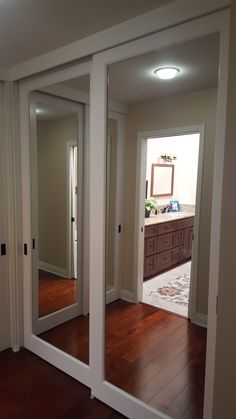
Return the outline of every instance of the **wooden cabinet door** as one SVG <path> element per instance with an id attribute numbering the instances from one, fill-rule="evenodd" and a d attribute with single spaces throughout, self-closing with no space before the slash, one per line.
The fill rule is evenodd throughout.
<path id="1" fill-rule="evenodd" d="M 190 227 L 185 229 L 184 238 L 184 258 L 190 258 L 192 254 L 192 249 L 193 231 L 193 227 Z"/>
<path id="2" fill-rule="evenodd" d="M 152 255 L 152 254 L 156 253 L 156 244 L 157 238 L 155 237 L 148 237 L 150 238 L 145 238 L 145 257 L 148 256 Z"/>
<path id="3" fill-rule="evenodd" d="M 157 250 L 158 253 L 172 248 L 173 247 L 174 239 L 174 233 L 169 233 L 157 237 L 157 242 L 156 246 Z"/>
<path id="4" fill-rule="evenodd" d="M 184 246 L 180 246 L 173 249 L 173 262 L 174 264 L 178 264 L 180 262 L 184 259 Z"/>
<path id="5" fill-rule="evenodd" d="M 156 261 L 156 272 L 160 272 L 164 270 L 168 269 L 172 266 L 173 262 L 173 252 L 172 250 L 168 250 L 155 255 Z"/>
<path id="6" fill-rule="evenodd" d="M 156 271 L 155 255 L 147 257 L 144 260 L 144 278 L 146 278 L 154 275 Z"/>
<path id="7" fill-rule="evenodd" d="M 192 255 L 192 249 L 193 233 L 193 227 L 192 227 L 188 229 L 188 257 L 191 257 Z"/>

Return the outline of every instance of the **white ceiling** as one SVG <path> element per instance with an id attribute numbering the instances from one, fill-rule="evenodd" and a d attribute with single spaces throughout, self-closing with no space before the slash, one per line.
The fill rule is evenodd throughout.
<path id="1" fill-rule="evenodd" d="M 219 38 L 217 34 L 212 34 L 161 50 L 113 64 L 109 68 L 109 99 L 116 100 L 125 103 L 131 103 L 163 96 L 167 96 L 217 87 L 218 81 L 219 43 Z M 154 68 L 168 65 L 180 68 L 180 72 L 176 78 L 172 80 L 164 81 L 158 80 L 153 72 Z M 89 78 L 85 76 L 63 83 L 69 87 L 85 92 L 89 92 Z"/>
<path id="2" fill-rule="evenodd" d="M 173 0 L 103 0 L 0 0 L 0 66 L 7 68 L 63 46 L 108 28 L 149 11 L 158 7 L 172 2 Z"/>
<path id="3" fill-rule="evenodd" d="M 65 109 L 66 108 L 62 108 L 50 105 L 45 103 L 39 102 L 37 102 L 37 104 L 36 109 L 37 109 L 36 113 L 37 121 L 40 122 L 47 122 L 55 120 L 62 119 L 70 118 L 76 115 L 76 113 Z"/>

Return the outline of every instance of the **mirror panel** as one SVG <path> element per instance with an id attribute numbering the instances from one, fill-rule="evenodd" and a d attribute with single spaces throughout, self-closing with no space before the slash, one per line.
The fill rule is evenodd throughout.
<path id="1" fill-rule="evenodd" d="M 41 102 L 36 102 L 37 138 L 38 172 L 38 234 L 39 298 L 38 314 L 40 318 L 76 303 L 78 287 L 77 272 L 77 238 L 77 217 L 75 204 L 76 200 L 75 192 L 77 187 L 77 114 L 68 111 L 63 115 L 61 109 L 54 107 L 45 107 Z M 40 116 L 49 112 L 53 115 L 53 119 L 45 119 Z M 68 223 L 68 213 L 71 219 L 71 224 Z"/>
<path id="2" fill-rule="evenodd" d="M 32 265 L 33 273 L 32 277 L 33 303 L 33 330 L 36 335 L 60 349 L 84 362 L 89 364 L 89 319 L 88 292 L 89 288 L 84 243 L 84 239 L 88 233 L 85 226 L 88 222 L 85 212 L 88 205 L 88 186 L 85 180 L 85 174 L 88 169 L 86 157 L 86 151 L 88 136 L 84 122 L 88 115 L 89 109 L 86 104 L 80 103 L 80 97 L 86 98 L 89 103 L 89 76 L 83 76 L 82 82 L 77 79 L 45 88 L 30 95 L 30 127 L 31 173 L 32 220 Z M 73 102 L 69 98 L 73 88 Z M 71 83 L 69 88 L 66 83 Z M 77 95 L 78 101 L 74 102 Z"/>
<path id="3" fill-rule="evenodd" d="M 108 117 L 107 153 L 107 178 L 106 182 L 107 186 L 107 223 L 106 252 L 106 287 L 107 291 L 106 296 L 106 301 L 109 302 L 113 295 L 117 293 L 116 286 L 115 257 L 116 259 L 116 237 L 114 227 L 117 223 L 117 203 L 116 199 L 117 191 L 117 152 L 118 154 L 117 139 L 118 129 L 116 120 Z"/>
<path id="4" fill-rule="evenodd" d="M 179 291 L 176 284 L 170 287 L 168 277 L 170 270 L 166 261 L 174 261 L 176 270 L 174 280 L 185 278 L 185 265 L 190 266 L 187 277 L 190 282 L 192 238 L 195 210 L 195 202 L 180 202 L 181 210 L 178 214 L 170 213 L 166 214 L 163 210 L 169 207 L 169 195 L 177 202 L 179 197 L 175 195 L 174 174 L 175 163 L 166 166 L 158 164 L 165 148 L 149 158 L 154 168 L 166 168 L 168 177 L 168 188 L 154 190 L 157 182 L 153 182 L 153 190 L 150 195 L 150 174 L 145 177 L 147 166 L 147 138 L 141 139 L 140 133 L 159 132 L 164 143 L 167 129 L 175 141 L 173 130 L 179 127 L 193 126 L 206 123 L 210 131 L 214 132 L 214 114 L 217 98 L 219 50 L 219 38 L 217 33 L 112 64 L 108 68 L 108 100 L 116 100 L 127 106 L 126 127 L 124 134 L 123 166 L 119 164 L 116 155 L 111 156 L 109 135 L 111 130 L 109 113 L 107 117 L 108 130 L 107 149 L 107 190 L 106 249 L 106 295 L 114 281 L 117 266 L 119 268 L 117 279 L 117 295 L 110 299 L 106 298 L 105 323 L 106 336 L 105 345 L 105 377 L 109 382 L 144 402 L 164 412 L 171 417 L 182 417 L 190 409 L 196 409 L 198 416 L 202 416 L 204 385 L 204 369 L 206 330 L 189 322 L 185 315 L 171 312 L 170 308 L 157 306 L 155 302 L 158 294 L 159 301 L 163 301 L 166 292 L 170 303 Z M 181 68 L 175 81 L 158 81 L 154 73 L 155 68 L 168 65 Z M 147 198 L 155 197 L 157 214 L 152 213 L 149 218 L 145 219 L 145 191 Z M 208 167 L 214 167 L 210 149 L 214 149 L 214 135 L 208 133 L 207 143 L 204 152 L 208 160 Z M 146 288 L 150 299 L 148 304 L 144 300 L 144 284 L 155 278 L 160 282 L 162 274 L 166 276 L 162 283 L 158 282 L 155 290 Z M 109 212 L 121 202 L 122 221 L 116 222 Z M 188 148 L 194 155 L 194 168 L 197 168 L 199 136 L 197 134 L 193 147 Z M 202 190 L 208 189 L 209 172 L 204 169 Z M 205 272 L 203 266 L 208 266 L 209 262 L 201 253 L 199 262 L 207 279 L 207 268 Z M 117 198 L 114 185 L 120 182 L 122 186 L 122 200 Z M 189 163 L 192 157 L 185 153 L 184 162 L 189 171 L 193 168 Z M 139 187 L 140 212 L 137 216 L 136 204 L 138 206 L 136 191 Z M 198 291 L 204 293 L 197 298 L 205 298 L 204 290 L 199 277 Z M 168 145 L 166 150 L 170 155 L 179 154 Z M 211 207 L 211 203 L 205 195 L 204 207 Z M 118 255 L 112 251 L 113 246 L 120 248 Z M 205 219 L 200 219 L 200 230 L 204 224 L 205 233 Z M 141 250 L 137 257 L 137 239 Z M 159 270 L 158 275 L 152 273 L 157 267 Z M 177 298 L 180 307 L 184 300 Z M 138 149 L 138 141 L 143 143 Z M 109 265 L 114 266 L 113 270 L 109 269 Z M 183 254 L 187 259 L 183 263 Z M 110 242 L 112 236 L 115 242 Z M 200 246 L 206 245 L 200 241 Z"/>
<path id="5" fill-rule="evenodd" d="M 151 197 L 169 196 L 173 195 L 174 179 L 174 165 L 156 164 L 152 164 L 151 181 Z"/>

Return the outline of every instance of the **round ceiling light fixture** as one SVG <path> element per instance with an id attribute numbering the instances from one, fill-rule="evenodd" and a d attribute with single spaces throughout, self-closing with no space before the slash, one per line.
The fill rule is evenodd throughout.
<path id="1" fill-rule="evenodd" d="M 154 74 L 160 79 L 165 80 L 167 80 L 175 78 L 180 71 L 178 68 L 172 67 L 161 67 L 163 68 L 158 68 L 154 70 Z"/>

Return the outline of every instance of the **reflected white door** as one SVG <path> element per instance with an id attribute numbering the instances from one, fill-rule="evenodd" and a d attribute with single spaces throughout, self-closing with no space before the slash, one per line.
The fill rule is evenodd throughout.
<path id="1" fill-rule="evenodd" d="M 78 192 L 77 177 L 77 155 L 78 147 L 75 145 L 70 147 L 70 180 L 71 202 L 71 268 L 71 272 L 72 278 L 77 278 L 78 275 L 77 270 L 77 255 L 78 238 L 77 236 L 78 224 L 77 201 Z"/>

